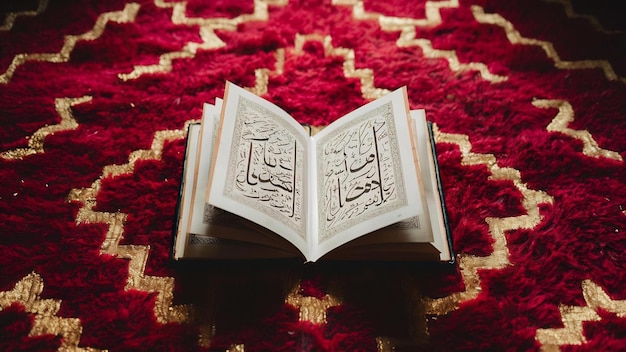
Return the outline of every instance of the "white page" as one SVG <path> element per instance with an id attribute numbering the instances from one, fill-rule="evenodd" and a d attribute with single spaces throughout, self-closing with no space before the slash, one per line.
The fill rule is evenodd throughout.
<path id="1" fill-rule="evenodd" d="M 215 206 L 248 219 L 280 235 L 289 241 L 304 254 L 307 252 L 306 215 L 308 211 L 305 196 L 307 177 L 306 155 L 309 137 L 300 124 L 280 108 L 231 83 L 227 83 L 219 129 L 217 133 L 216 144 L 211 177 L 209 181 L 208 202 Z"/>
<path id="2" fill-rule="evenodd" d="M 220 118 L 219 114 L 222 104 L 222 100 L 217 98 L 214 106 L 210 104 L 204 104 L 202 124 L 199 140 L 196 173 L 196 181 L 193 186 L 191 218 L 189 224 L 189 240 L 187 252 L 191 246 L 209 241 L 209 237 L 241 241 L 271 246 L 277 246 L 285 249 L 286 242 L 276 237 L 265 234 L 262 236 L 245 225 L 241 217 L 219 209 L 206 203 L 206 195 L 215 139 L 215 131 Z M 205 241 L 200 240 L 196 236 L 203 236 Z"/>
<path id="3" fill-rule="evenodd" d="M 417 157 L 416 146 L 411 134 L 411 123 L 406 98 L 406 88 L 397 90 L 346 115 L 324 129 L 315 136 L 317 173 L 317 240 L 318 249 L 311 259 L 315 260 L 340 245 L 375 230 L 424 213 Z"/>
<path id="4" fill-rule="evenodd" d="M 206 188 L 208 184 L 210 166 L 214 142 L 214 129 L 219 117 L 217 107 L 209 104 L 205 103 L 203 109 L 202 129 L 200 133 L 199 146 L 200 151 L 198 154 L 196 181 L 193 191 L 192 212 L 190 219 L 189 232 L 195 234 L 205 234 L 210 232 L 210 225 L 202 221 L 205 210 L 205 198 Z"/>

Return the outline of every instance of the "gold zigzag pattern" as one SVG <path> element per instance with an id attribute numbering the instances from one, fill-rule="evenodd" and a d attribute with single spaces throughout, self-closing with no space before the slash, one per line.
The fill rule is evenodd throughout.
<path id="1" fill-rule="evenodd" d="M 600 308 L 614 314 L 621 318 L 626 317 L 626 300 L 612 300 L 606 292 L 601 287 L 590 280 L 584 280 L 581 285 L 584 299 L 588 306 L 569 306 L 561 305 L 559 308 L 564 328 L 544 329 L 538 329 L 535 336 L 536 340 L 542 344 L 542 350 L 547 351 L 559 351 L 559 346 L 566 345 L 581 345 L 587 342 L 583 332 L 583 322 L 598 321 L 602 318 L 596 313 Z"/>
<path id="2" fill-rule="evenodd" d="M 425 10 L 426 18 L 420 19 L 393 17 L 383 15 L 378 13 L 366 12 L 364 8 L 363 1 L 357 0 L 334 0 L 332 4 L 339 5 L 353 6 L 353 17 L 359 20 L 377 20 L 382 30 L 391 32 L 396 31 L 401 31 L 400 36 L 396 43 L 398 47 L 407 47 L 416 46 L 421 49 L 425 57 L 432 59 L 447 59 L 451 71 L 478 71 L 482 78 L 492 83 L 498 83 L 508 80 L 506 76 L 492 74 L 484 63 L 477 62 L 461 63 L 454 50 L 442 50 L 434 49 L 430 40 L 423 38 L 416 38 L 416 31 L 415 27 L 432 27 L 442 23 L 442 18 L 440 12 L 441 8 L 459 8 L 458 0 L 442 1 L 437 2 L 427 1 L 425 5 Z"/>
<path id="3" fill-rule="evenodd" d="M 158 64 L 150 65 L 136 65 L 131 73 L 117 75 L 121 80 L 126 81 L 136 79 L 145 74 L 166 73 L 171 71 L 173 59 L 189 59 L 194 58 L 198 50 L 206 50 L 217 49 L 227 45 L 215 34 L 215 30 L 224 30 L 235 31 L 239 24 L 252 21 L 263 21 L 269 19 L 268 5 L 284 5 L 286 1 L 269 1 L 254 0 L 254 9 L 252 14 L 243 14 L 233 18 L 190 18 L 186 16 L 186 11 L 187 1 L 169 3 L 163 0 L 155 0 L 155 5 L 161 8 L 172 8 L 172 15 L 171 19 L 172 23 L 190 26 L 200 26 L 199 32 L 202 42 L 189 42 L 179 51 L 165 53 L 160 56 Z"/>
<path id="4" fill-rule="evenodd" d="M 603 157 L 621 161 L 623 160 L 620 154 L 616 152 L 600 148 L 592 136 L 591 133 L 586 130 L 575 130 L 568 128 L 569 123 L 574 122 L 574 112 L 573 108 L 569 102 L 562 100 L 533 100 L 533 105 L 540 108 L 558 108 L 559 112 L 553 119 L 546 129 L 551 132 L 560 132 L 583 142 L 583 154 L 597 158 Z"/>
<path id="5" fill-rule="evenodd" d="M 361 92 L 363 97 L 367 99 L 376 99 L 389 93 L 389 90 L 375 87 L 374 82 L 374 75 L 372 70 L 367 68 L 361 69 L 356 69 L 355 64 L 355 55 L 354 50 L 340 47 L 336 48 L 332 46 L 332 37 L 318 34 L 310 34 L 304 35 L 300 34 L 296 34 L 294 45 L 294 51 L 296 55 L 301 55 L 304 53 L 303 48 L 306 42 L 311 41 L 316 41 L 322 43 L 325 56 L 339 56 L 344 58 L 343 71 L 346 78 L 359 78 L 361 85 Z M 255 86 L 246 89 L 258 95 L 262 95 L 267 93 L 270 76 L 282 74 L 284 70 L 285 54 L 285 48 L 279 48 L 275 54 L 276 60 L 275 69 L 261 68 L 255 70 Z"/>
<path id="6" fill-rule="evenodd" d="M 285 54 L 285 48 L 278 48 L 275 53 L 275 57 L 276 61 L 274 71 L 267 68 L 260 68 L 255 70 L 255 86 L 250 88 L 245 88 L 255 94 L 260 96 L 268 92 L 269 79 L 271 75 L 280 75 L 284 72 Z"/>
<path id="7" fill-rule="evenodd" d="M 304 296 L 300 294 L 300 286 L 299 283 L 287 297 L 285 301 L 288 304 L 299 309 L 299 321 L 304 322 L 310 322 L 314 324 L 327 324 L 327 309 L 340 304 L 339 300 L 333 296 L 327 294 L 321 298 L 309 296 Z"/>
<path id="8" fill-rule="evenodd" d="M 364 2 L 361 0 L 333 0 L 331 4 L 341 6 L 352 6 L 353 17 L 359 20 L 378 20 L 381 27 L 391 31 L 401 30 L 407 26 L 433 27 L 442 23 L 442 19 L 440 13 L 440 8 L 458 8 L 459 5 L 458 0 L 440 1 L 427 1 L 425 5 L 425 12 L 426 18 L 422 19 L 404 18 L 399 17 L 387 16 L 377 13 L 367 12 L 364 7 Z"/>
<path id="9" fill-rule="evenodd" d="M 303 296 L 300 292 L 300 284 L 298 283 L 285 299 L 285 303 L 299 309 L 299 322 L 308 322 L 319 325 L 327 324 L 327 312 L 328 308 L 339 305 L 341 303 L 339 299 L 331 295 L 327 294 L 321 298 L 309 296 Z M 245 351 L 245 345 L 241 344 L 233 344 L 225 351 L 230 352 L 241 352 Z"/>
<path id="10" fill-rule="evenodd" d="M 416 46 L 420 47 L 423 52 L 425 57 L 433 59 L 443 58 L 447 60 L 452 71 L 478 71 L 483 79 L 493 83 L 498 83 L 506 81 L 509 77 L 492 74 L 484 63 L 477 62 L 461 63 L 454 50 L 442 50 L 434 49 L 430 40 L 423 38 L 415 39 L 415 28 L 403 30 L 401 35 L 397 42 L 398 47 L 405 47 Z"/>
<path id="11" fill-rule="evenodd" d="M 140 160 L 160 160 L 165 142 L 184 138 L 187 128 L 180 130 L 166 130 L 156 132 L 150 150 L 138 150 L 131 153 L 126 164 L 120 165 L 109 165 L 104 167 L 102 174 L 89 188 L 73 189 L 68 196 L 68 200 L 78 202 L 82 204 L 76 216 L 76 225 L 84 223 L 99 223 L 108 225 L 108 230 L 104 241 L 101 247 L 101 253 L 129 259 L 129 271 L 126 289 L 135 289 L 147 292 L 157 292 L 154 310 L 156 318 L 160 323 L 177 322 L 181 323 L 189 320 L 190 312 L 190 306 L 172 306 L 174 283 L 174 279 L 169 277 L 156 277 L 144 275 L 150 247 L 143 245 L 119 245 L 123 237 L 124 227 L 127 215 L 120 212 L 111 213 L 94 211 L 97 203 L 97 196 L 103 179 L 133 173 L 136 162 Z M 187 121 L 187 126 L 194 121 Z"/>
<path id="12" fill-rule="evenodd" d="M 579 14 L 575 12 L 572 5 L 571 0 L 543 0 L 550 3 L 556 3 L 561 4 L 564 8 L 566 15 L 570 18 L 575 19 L 579 18 L 587 21 L 598 31 L 604 34 L 620 34 L 625 32 L 621 30 L 609 30 L 603 27 L 596 17 L 590 15 L 584 14 Z"/>
<path id="13" fill-rule="evenodd" d="M 339 56 L 344 58 L 343 71 L 346 78 L 356 78 L 360 79 L 362 96 L 367 99 L 376 99 L 390 93 L 389 90 L 375 87 L 374 82 L 374 75 L 372 70 L 368 68 L 357 69 L 355 63 L 355 53 L 353 49 L 338 47 L 333 47 L 331 36 L 325 36 L 317 34 L 309 34 L 305 35 L 297 34 L 294 45 L 296 55 L 302 55 L 304 44 L 308 41 L 317 41 L 323 44 L 325 56 Z"/>
<path id="14" fill-rule="evenodd" d="M 92 97 L 90 95 L 77 98 L 59 98 L 55 99 L 55 107 L 57 112 L 61 117 L 61 122 L 55 125 L 43 127 L 34 132 L 32 136 L 26 137 L 28 141 L 28 148 L 18 148 L 0 153 L 0 157 L 11 160 L 20 159 L 30 155 L 44 152 L 44 144 L 45 138 L 49 135 L 59 132 L 76 129 L 78 125 L 74 118 L 71 110 L 71 106 L 91 101 Z"/>
<path id="15" fill-rule="evenodd" d="M 489 227 L 489 231 L 494 241 L 493 246 L 493 251 L 489 256 L 483 257 L 461 254 L 458 258 L 460 272 L 465 285 L 465 291 L 454 293 L 445 297 L 434 299 L 424 298 L 425 310 L 427 315 L 444 315 L 458 308 L 461 303 L 476 298 L 481 290 L 480 270 L 489 270 L 500 269 L 510 265 L 508 248 L 505 233 L 512 230 L 523 229 L 531 229 L 538 225 L 542 218 L 539 211 L 539 204 L 553 202 L 553 198 L 544 192 L 528 189 L 526 185 L 522 180 L 519 171 L 508 167 L 502 168 L 498 166 L 495 156 L 491 154 L 478 154 L 471 152 L 472 146 L 467 135 L 443 133 L 433 124 L 436 141 L 440 143 L 449 143 L 458 145 L 462 155 L 462 165 L 485 165 L 491 173 L 490 180 L 510 180 L 523 196 L 522 205 L 526 211 L 526 215 L 511 217 L 499 218 L 489 217 L 485 219 Z"/>
<path id="16" fill-rule="evenodd" d="M 28 16 L 33 17 L 38 15 L 44 12 L 48 5 L 48 0 L 39 0 L 38 5 L 36 10 L 32 11 L 24 11 L 20 12 L 8 13 L 5 18 L 5 23 L 0 27 L 0 31 L 9 31 L 13 26 L 17 18 L 21 16 Z"/>
<path id="17" fill-rule="evenodd" d="M 22 305 L 27 313 L 35 315 L 34 321 L 28 336 L 57 335 L 62 336 L 61 345 L 57 351 L 64 352 L 77 352 L 81 351 L 90 352 L 101 351 L 90 347 L 84 348 L 78 347 L 82 333 L 82 328 L 80 320 L 76 318 L 63 318 L 56 315 L 60 308 L 61 300 L 45 299 L 40 299 L 44 286 L 43 280 L 39 274 L 33 272 L 26 276 L 16 283 L 13 289 L 9 291 L 0 292 L 0 312 L 15 303 Z"/>
<path id="18" fill-rule="evenodd" d="M 31 54 L 23 53 L 15 55 L 11 63 L 5 72 L 0 77 L 0 84 L 7 84 L 11 79 L 16 69 L 21 65 L 29 61 L 44 61 L 54 63 L 60 63 L 67 62 L 77 43 L 82 40 L 94 40 L 98 38 L 103 34 L 105 27 L 108 22 L 125 23 L 134 21 L 136 15 L 140 7 L 138 3 L 130 3 L 125 5 L 124 9 L 120 11 L 108 12 L 100 15 L 91 30 L 80 35 L 67 35 L 64 39 L 64 45 L 58 53 L 39 53 Z"/>
<path id="19" fill-rule="evenodd" d="M 590 60 L 568 61 L 561 60 L 553 44 L 549 42 L 536 39 L 523 37 L 515 28 L 513 24 L 498 14 L 486 14 L 481 6 L 473 5 L 472 10 L 475 18 L 479 23 L 496 25 L 503 28 L 509 41 L 513 44 L 539 46 L 554 63 L 556 68 L 569 70 L 580 69 L 601 69 L 608 80 L 619 80 L 626 83 L 626 77 L 618 77 L 611 65 L 607 60 Z"/>

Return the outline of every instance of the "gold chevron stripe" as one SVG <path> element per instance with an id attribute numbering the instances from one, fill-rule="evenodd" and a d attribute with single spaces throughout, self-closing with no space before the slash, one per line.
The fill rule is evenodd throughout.
<path id="1" fill-rule="evenodd" d="M 180 24 L 190 26 L 208 26 L 215 29 L 236 30 L 237 25 L 247 22 L 254 21 L 265 21 L 269 19 L 268 6 L 285 6 L 288 0 L 254 0 L 254 9 L 252 14 L 243 14 L 233 18 L 214 18 L 186 17 L 186 11 L 187 1 L 173 2 L 168 2 L 161 0 L 155 0 L 154 2 L 157 7 L 164 8 L 172 8 L 173 10 L 171 19 L 174 24 Z"/>
<path id="2" fill-rule="evenodd" d="M 108 12 L 100 15 L 91 30 L 80 35 L 67 35 L 64 39 L 64 45 L 58 53 L 43 53 L 29 54 L 23 53 L 15 55 L 11 63 L 7 69 L 0 77 L 0 84 L 7 84 L 10 80 L 18 67 L 28 61 L 42 61 L 54 63 L 62 63 L 68 61 L 78 41 L 86 40 L 89 41 L 99 38 L 103 33 L 107 22 L 125 23 L 134 21 L 136 15 L 140 7 L 138 3 L 130 3 L 125 5 L 123 11 Z"/>
<path id="3" fill-rule="evenodd" d="M 0 27 L 0 31 L 8 31 L 12 28 L 14 24 L 16 19 L 21 16 L 27 16 L 32 17 L 37 16 L 45 11 L 48 5 L 48 0 L 39 0 L 38 5 L 36 10 L 32 11 L 26 11 L 10 13 L 6 15 L 4 24 Z"/>
<path id="4" fill-rule="evenodd" d="M 472 146 L 467 135 L 442 133 L 437 126 L 432 125 L 437 143 L 449 143 L 458 145 L 462 155 L 462 165 L 485 165 L 491 173 L 490 180 L 510 180 L 523 196 L 522 205 L 526 211 L 526 215 L 511 217 L 499 218 L 489 217 L 485 219 L 489 227 L 489 231 L 493 239 L 493 252 L 488 256 L 484 257 L 462 254 L 458 256 L 460 272 L 465 286 L 465 291 L 454 293 L 445 297 L 434 299 L 424 298 L 425 311 L 427 315 L 444 315 L 458 308 L 461 303 L 476 298 L 481 290 L 481 280 L 479 270 L 491 270 L 500 269 L 510 265 L 508 248 L 505 233 L 512 230 L 523 229 L 531 229 L 538 225 L 542 219 L 539 209 L 539 204 L 553 202 L 553 198 L 544 192 L 528 189 L 526 185 L 522 180 L 519 171 L 508 167 L 502 168 L 498 166 L 495 156 L 491 154 L 478 154 L 471 152 Z"/>
<path id="5" fill-rule="evenodd" d="M 57 351 L 76 351 L 95 352 L 100 350 L 88 347 L 78 347 L 82 333 L 82 328 L 80 320 L 76 318 L 63 318 L 56 315 L 61 307 L 61 300 L 47 299 L 41 299 L 40 295 L 43 292 L 44 286 L 43 280 L 39 274 L 33 272 L 18 281 L 12 290 L 8 291 L 0 292 L 0 312 L 15 303 L 22 305 L 27 313 L 35 315 L 29 336 L 58 335 L 62 336 L 61 345 Z"/>
<path id="6" fill-rule="evenodd" d="M 389 90 L 375 87 L 374 82 L 374 74 L 372 70 L 368 68 L 360 69 L 356 69 L 355 62 L 355 55 L 354 50 L 340 47 L 335 48 L 332 44 L 332 40 L 331 36 L 325 36 L 317 34 L 309 34 L 305 35 L 297 34 L 294 45 L 296 55 L 302 55 L 304 44 L 309 41 L 316 41 L 322 43 L 324 48 L 325 56 L 340 56 L 344 58 L 343 70 L 344 74 L 347 78 L 359 78 L 361 83 L 361 88 L 362 96 L 367 99 L 376 99 L 390 93 Z"/>
<path id="7" fill-rule="evenodd" d="M 317 34 L 310 34 L 304 35 L 300 34 L 296 34 L 294 46 L 294 51 L 296 55 L 302 55 L 305 43 L 309 41 L 316 41 L 322 43 L 325 56 L 340 56 L 344 58 L 343 72 L 346 78 L 360 78 L 362 96 L 367 99 L 375 99 L 391 92 L 386 89 L 378 88 L 374 86 L 374 75 L 372 69 L 356 69 L 355 64 L 355 57 L 354 50 L 340 47 L 336 48 L 332 46 L 332 38 L 329 36 L 325 36 Z M 284 70 L 285 54 L 285 48 L 279 48 L 275 54 L 276 60 L 275 69 L 262 68 L 255 70 L 255 87 L 245 88 L 258 95 L 262 95 L 267 93 L 270 76 L 282 74 Z"/>
<path id="8" fill-rule="evenodd" d="M 621 318 L 626 317 L 626 300 L 612 300 L 606 292 L 601 287 L 590 280 L 584 280 L 581 285 L 584 299 L 587 305 L 583 307 L 577 306 L 567 306 L 561 305 L 559 308 L 564 328 L 544 329 L 538 329 L 535 336 L 536 340 L 542 344 L 542 350 L 548 351 L 557 350 L 563 345 L 581 345 L 587 342 L 583 332 L 583 323 L 590 321 L 600 321 L 601 317 L 596 313 L 600 308 L 614 314 Z"/>
<path id="9" fill-rule="evenodd" d="M 568 128 L 569 123 L 574 122 L 574 112 L 573 108 L 569 102 L 562 100 L 533 100 L 533 105 L 540 108 L 558 108 L 559 112 L 553 119 L 546 129 L 551 132 L 560 132 L 576 139 L 580 140 L 583 144 L 583 154 L 597 158 L 603 157 L 613 159 L 619 161 L 623 161 L 623 160 L 620 154 L 614 151 L 607 150 L 599 147 L 590 132 L 586 130 L 575 130 Z"/>
<path id="10" fill-rule="evenodd" d="M 252 14 L 243 14 L 233 18 L 191 18 L 186 16 L 187 1 L 175 2 L 166 2 L 163 0 L 155 0 L 155 6 L 162 8 L 172 8 L 172 14 L 171 19 L 172 23 L 190 26 L 200 26 L 199 34 L 202 41 L 201 43 L 193 42 L 188 42 L 180 51 L 170 52 L 161 55 L 158 64 L 150 65 L 138 65 L 134 67 L 132 72 L 125 74 L 118 74 L 119 78 L 124 81 L 133 80 L 146 74 L 164 73 L 171 72 L 172 68 L 172 61 L 176 59 L 190 59 L 194 58 L 198 50 L 209 50 L 221 48 L 226 45 L 215 33 L 215 29 L 222 30 L 236 31 L 238 25 L 246 22 L 255 21 L 266 21 L 269 17 L 268 5 L 283 6 L 287 1 L 268 1 L 254 0 L 254 9 Z"/>
<path id="11" fill-rule="evenodd" d="M 416 32 L 414 27 L 404 30 L 397 42 L 398 47 L 407 47 L 416 46 L 420 47 L 423 52 L 425 57 L 433 59 L 437 59 L 442 58 L 448 60 L 449 68 L 453 71 L 478 71 L 483 79 L 492 83 L 498 83 L 506 81 L 509 77 L 492 74 L 489 70 L 486 64 L 478 62 L 461 63 L 458 58 L 455 51 L 451 50 L 442 50 L 434 49 L 430 40 L 422 38 L 416 39 Z"/>
<path id="12" fill-rule="evenodd" d="M 601 69 L 608 80 L 619 80 L 626 83 L 626 77 L 618 77 L 611 65 L 607 60 L 592 60 L 564 61 L 560 58 L 553 44 L 549 42 L 536 39 L 523 37 L 515 28 L 513 24 L 498 14 L 486 14 L 481 6 L 473 5 L 472 10 L 475 18 L 479 23 L 496 25 L 503 28 L 509 41 L 513 44 L 539 46 L 554 63 L 556 68 L 561 69 L 573 70 L 578 69 Z"/>
<path id="13" fill-rule="evenodd" d="M 268 92 L 269 78 L 274 75 L 280 75 L 284 72 L 285 54 L 285 48 L 278 48 L 275 53 L 275 57 L 276 61 L 274 71 L 267 68 L 261 68 L 255 70 L 255 86 L 246 89 L 255 94 L 260 96 Z"/>
<path id="14" fill-rule="evenodd" d="M 459 8 L 458 0 L 442 1 L 437 2 L 427 1 L 425 5 L 425 10 L 426 18 L 422 19 L 407 18 L 386 16 L 378 13 L 366 12 L 364 8 L 363 1 L 357 0 L 334 0 L 333 4 L 337 5 L 352 6 L 353 17 L 358 20 L 377 20 L 382 30 L 390 32 L 397 31 L 401 32 L 400 36 L 396 43 L 397 47 L 405 47 L 418 46 L 423 52 L 425 57 L 433 59 L 447 59 L 451 71 L 478 71 L 482 78 L 492 83 L 498 83 L 508 80 L 506 76 L 492 74 L 484 63 L 477 62 L 461 63 L 454 50 L 442 50 L 434 49 L 430 40 L 423 38 L 416 38 L 416 31 L 415 27 L 433 27 L 442 23 L 442 18 L 439 10 L 446 8 Z"/>
<path id="15" fill-rule="evenodd" d="M 574 10 L 572 5 L 571 0 L 542 0 L 550 3 L 554 3 L 561 4 L 564 8 L 567 17 L 574 19 L 583 19 L 587 21 L 592 25 L 594 29 L 604 34 L 621 34 L 626 31 L 620 30 L 609 30 L 603 27 L 596 17 L 586 14 L 577 14 Z"/>
<path id="16" fill-rule="evenodd" d="M 335 297 L 328 294 L 320 298 L 309 296 L 304 296 L 300 294 L 300 284 L 298 284 L 287 297 L 285 301 L 288 304 L 299 309 L 299 321 L 304 322 L 309 322 L 315 324 L 327 324 L 327 309 L 331 307 L 339 305 L 341 302 Z"/>
<path id="17" fill-rule="evenodd" d="M 129 156 L 128 163 L 121 165 L 108 165 L 103 168 L 102 175 L 89 188 L 73 189 L 68 196 L 68 201 L 77 202 L 83 204 L 76 215 L 76 224 L 89 223 L 100 223 L 108 225 L 108 231 L 101 247 L 101 253 L 129 259 L 129 271 L 126 289 L 135 289 L 147 292 L 156 292 L 157 294 L 154 310 L 157 320 L 161 323 L 176 322 L 180 323 L 188 321 L 190 316 L 190 306 L 172 306 L 173 298 L 174 278 L 168 277 L 157 277 L 145 275 L 146 262 L 150 250 L 150 246 L 138 245 L 119 245 L 120 241 L 123 237 L 124 228 L 127 215 L 120 212 L 113 213 L 93 211 L 97 204 L 97 196 L 103 179 L 121 175 L 133 173 L 136 162 L 140 160 L 160 160 L 165 142 L 184 138 L 187 128 L 179 130 L 166 130 L 156 132 L 150 149 L 133 151 Z M 198 121 L 187 121 L 185 128 L 191 123 Z"/>
<path id="18" fill-rule="evenodd" d="M 425 4 L 425 12 L 426 18 L 422 19 L 405 18 L 399 17 L 387 16 L 377 13 L 365 11 L 363 0 L 333 0 L 331 4 L 338 6 L 352 6 L 353 17 L 358 20 L 378 20 L 381 28 L 390 31 L 396 31 L 401 30 L 408 26 L 432 27 L 442 23 L 440 12 L 441 8 L 458 8 L 459 4 L 458 0 L 440 1 L 427 1 Z"/>
<path id="19" fill-rule="evenodd" d="M 25 138 L 28 140 L 28 148 L 18 148 L 0 153 L 0 157 L 9 160 L 17 160 L 33 154 L 44 153 L 44 142 L 46 137 L 54 133 L 76 129 L 78 125 L 73 116 L 71 109 L 72 106 L 91 101 L 92 97 L 90 95 L 77 98 L 59 98 L 55 99 L 55 107 L 57 112 L 61 118 L 61 122 L 58 124 L 50 126 L 47 125 L 39 129 L 30 136 Z"/>

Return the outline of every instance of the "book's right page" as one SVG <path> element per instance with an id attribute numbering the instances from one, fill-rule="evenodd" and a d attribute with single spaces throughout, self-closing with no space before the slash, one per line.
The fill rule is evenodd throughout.
<path id="1" fill-rule="evenodd" d="M 313 137 L 316 150 L 314 162 L 318 173 L 315 192 L 317 196 L 316 226 L 317 232 L 317 249 L 311 258 L 315 260 L 335 248 L 365 234 L 392 224 L 424 213 L 423 196 L 415 143 L 411 132 L 412 128 L 405 88 L 402 88 L 370 103 L 339 119 Z"/>

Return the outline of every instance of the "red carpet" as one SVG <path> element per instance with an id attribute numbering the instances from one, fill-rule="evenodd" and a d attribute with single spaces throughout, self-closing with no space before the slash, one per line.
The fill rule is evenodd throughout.
<path id="1" fill-rule="evenodd" d="M 626 8 L 620 1 L 549 0 L 331 1 L 248 0 L 186 1 L 153 0 L 86 2 L 33 0 L 0 4 L 0 140 L 0 350 L 7 351 L 389 351 L 514 350 L 613 351 L 626 349 Z M 200 118 L 203 103 L 222 95 L 226 79 L 243 86 L 281 106 L 304 123 L 323 125 L 388 91 L 407 85 L 411 108 L 424 108 L 436 128 L 437 149 L 457 260 L 456 265 L 378 264 L 302 264 L 291 262 L 173 264 L 169 259 L 174 213 L 181 174 L 187 124 Z"/>

